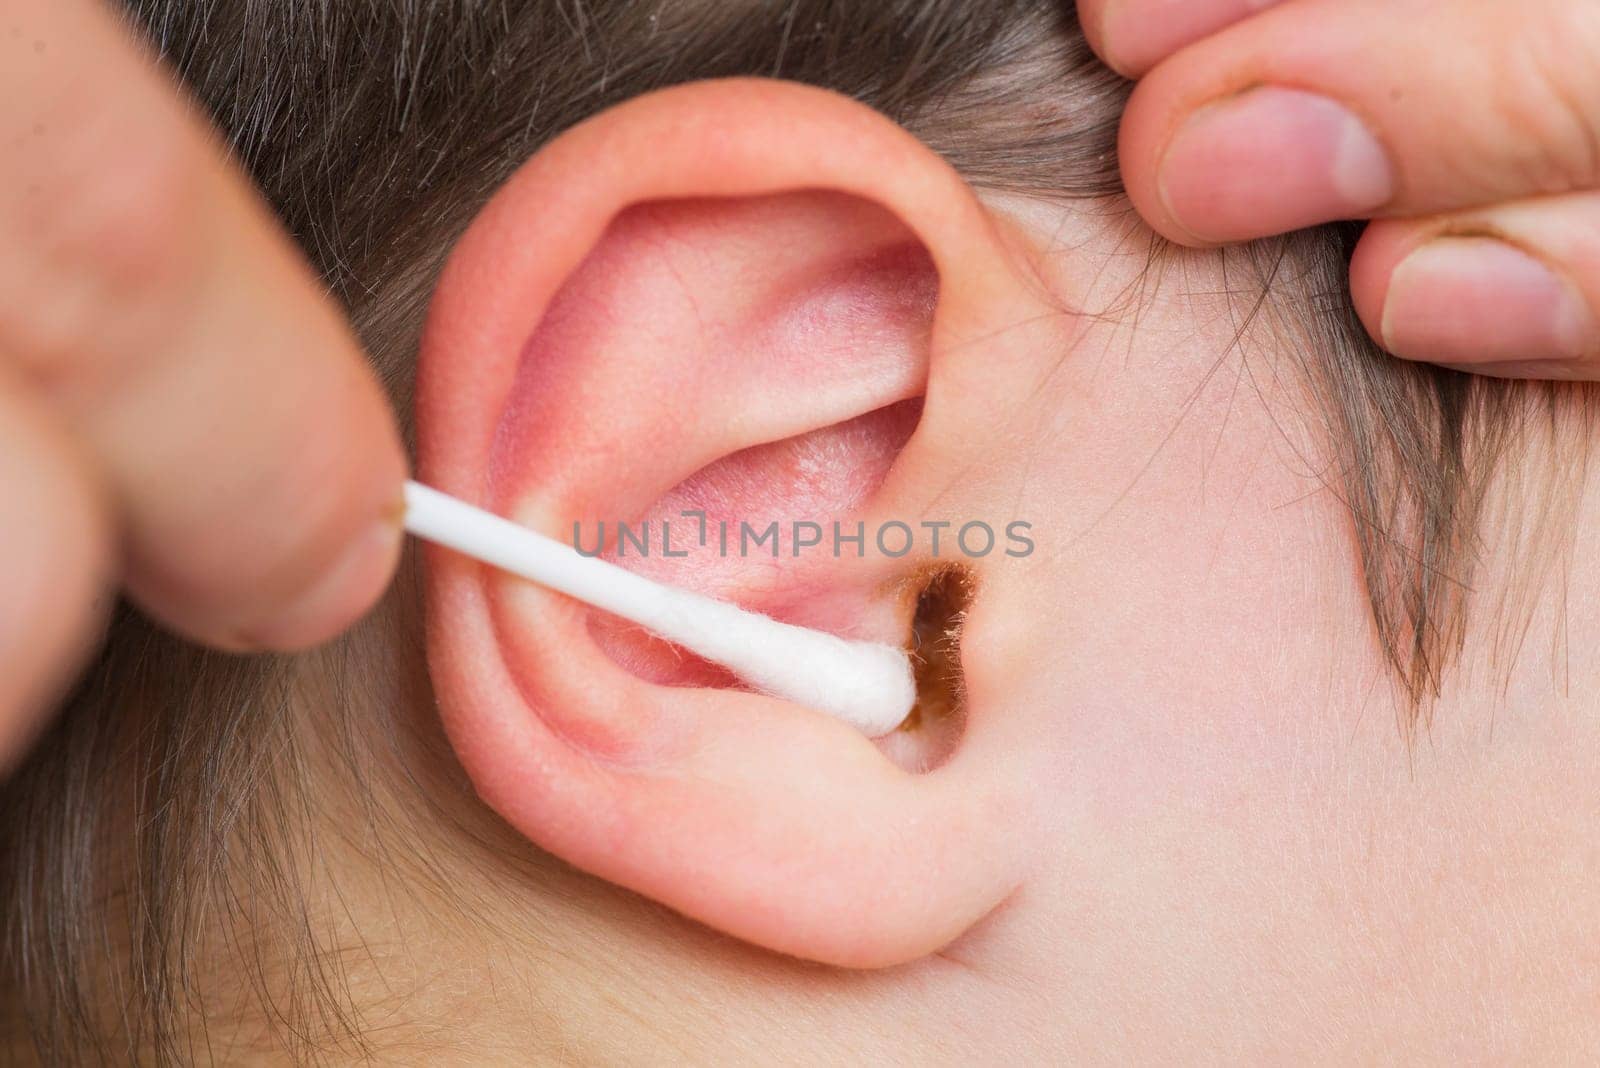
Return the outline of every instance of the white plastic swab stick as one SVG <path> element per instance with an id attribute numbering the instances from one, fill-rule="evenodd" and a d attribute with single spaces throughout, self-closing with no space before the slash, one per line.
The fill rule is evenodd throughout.
<path id="1" fill-rule="evenodd" d="M 418 483 L 407 482 L 405 527 L 413 534 L 626 619 L 729 670 L 761 692 L 825 712 L 875 737 L 892 732 L 905 718 L 915 701 L 916 688 L 907 653 L 887 644 L 848 641 L 834 635 L 784 623 L 699 594 L 658 583 Z"/>

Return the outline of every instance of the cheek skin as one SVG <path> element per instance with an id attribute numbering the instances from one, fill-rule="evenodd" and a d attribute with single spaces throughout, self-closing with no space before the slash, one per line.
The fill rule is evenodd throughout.
<path id="1" fill-rule="evenodd" d="M 623 893 L 597 907 L 594 886 L 563 887 L 556 908 L 615 910 L 578 956 L 639 999 L 700 993 L 720 1006 L 718 1043 L 746 1035 L 756 1060 L 768 1054 L 774 1016 L 908 1060 L 927 1049 L 1028 1063 L 1048 1048 L 1067 1060 L 1171 1060 L 1173 1049 L 1204 1049 L 1255 1061 L 1339 1048 L 1338 1060 L 1392 1059 L 1399 1048 L 1425 1053 L 1479 1017 L 1491 957 L 1524 918 L 1493 910 L 1519 904 L 1532 916 L 1566 917 L 1570 947 L 1597 925 L 1574 909 L 1592 890 L 1537 869 L 1541 861 L 1585 873 L 1583 814 L 1596 810 L 1583 760 L 1595 739 L 1575 726 L 1567 755 L 1516 747 L 1501 760 L 1472 747 L 1470 720 L 1447 719 L 1426 752 L 1408 764 L 1372 646 L 1343 512 L 1307 470 L 1305 442 L 1293 439 L 1298 398 L 1273 392 L 1281 358 L 1264 351 L 1252 378 L 1237 358 L 1230 315 L 1205 297 L 1230 288 L 1205 258 L 1179 254 L 1167 273 L 1194 292 L 1164 295 L 1143 257 L 1112 258 L 1088 293 L 1077 280 L 1060 284 L 1064 308 L 1114 308 L 1119 294 L 1146 294 L 1136 331 L 1109 313 L 982 367 L 989 392 L 955 398 L 962 409 L 985 408 L 962 432 L 938 425 L 942 452 L 914 479 L 888 477 L 896 518 L 1013 517 L 1031 522 L 1038 549 L 1025 560 L 986 560 L 963 627 L 960 653 L 971 718 L 1027 723 L 975 758 L 1023 765 L 1036 821 L 1049 832 L 1019 892 L 947 951 L 891 971 L 849 974 L 800 966 L 669 920 Z M 925 573 L 887 589 L 887 634 L 944 627 L 959 607 L 916 610 Z M 1099 249 L 1092 222 L 1053 216 L 1032 227 L 1042 247 Z M 784 609 L 833 615 L 845 579 L 828 576 Z M 1391 1035 L 1387 1049 L 1337 1047 L 1338 1035 Z M 1060 254 L 1048 261 L 1075 272 L 1082 261 Z M 525 1006 L 514 998 L 512 1027 L 526 1025 Z M 934 497 L 903 492 L 920 478 Z M 481 975 L 481 953 L 462 972 Z"/>
<path id="2" fill-rule="evenodd" d="M 993 1051 L 1006 1049 L 1017 1029 L 1056 1027 L 1059 1046 L 1157 1059 L 1177 1048 L 1207 1048 L 1255 1058 L 1270 1050 L 1325 1051 L 1331 1020 L 1348 1035 L 1384 1034 L 1397 1048 L 1436 1049 L 1439 1033 L 1474 1033 L 1483 989 L 1504 990 L 1533 1020 L 1570 1018 L 1575 987 L 1558 934 L 1593 923 L 1595 909 L 1576 885 L 1588 867 L 1573 849 L 1593 837 L 1575 825 L 1597 798 L 1581 766 L 1600 732 L 1551 710 L 1548 664 L 1542 685 L 1515 684 L 1497 722 L 1482 698 L 1494 688 L 1466 679 L 1444 697 L 1427 740 L 1409 750 L 1397 726 L 1401 706 L 1374 641 L 1345 509 L 1319 481 L 1286 354 L 1255 346 L 1250 365 L 1239 359 L 1226 310 L 1155 294 L 1133 336 L 1111 319 L 1094 320 L 1067 349 L 994 369 L 1019 400 L 1007 419 L 1024 441 L 956 492 L 1004 504 L 1035 524 L 1035 557 L 987 570 L 965 656 L 985 687 L 984 715 L 1026 708 L 1040 724 L 1032 738 L 1051 840 L 1015 903 L 952 950 L 960 958 L 1026 977 L 1042 1005 L 1103 1005 L 1106 1010 L 1048 1024 L 1006 998 L 972 1007 L 970 1017 Z M 1201 294 L 1227 291 L 1202 256 L 1171 268 Z M 1137 284 L 1145 263 L 1131 260 L 1101 282 L 1111 295 Z M 1484 1035 L 1478 1048 L 1535 1049 L 1516 1037 Z M 1353 1060 L 1377 1053 L 1350 1039 Z"/>
<path id="3" fill-rule="evenodd" d="M 1145 254 L 1112 256 L 1087 284 L 1070 256 L 1040 254 L 1040 271 L 1064 309 L 1085 309 L 1058 346 L 1038 345 L 1022 360 L 993 367 L 1015 402 L 1004 423 L 1015 430 L 982 476 L 982 496 L 1033 524 L 1037 552 L 986 575 L 984 602 L 1015 626 L 1030 701 L 1042 702 L 1052 726 L 1036 743 L 1050 750 L 1065 804 L 1103 819 L 1161 809 L 1175 795 L 1192 804 L 1221 806 L 1296 761 L 1310 741 L 1347 735 L 1379 671 L 1344 512 L 1314 471 L 1317 442 L 1304 431 L 1305 401 L 1267 336 L 1246 339 L 1250 360 L 1241 357 L 1227 281 L 1211 254 L 1175 251 L 1156 277 Z M 1009 201 L 1000 205 L 1042 249 L 1132 243 L 1099 217 Z M 1136 325 L 1114 312 L 1137 290 L 1143 297 Z"/>

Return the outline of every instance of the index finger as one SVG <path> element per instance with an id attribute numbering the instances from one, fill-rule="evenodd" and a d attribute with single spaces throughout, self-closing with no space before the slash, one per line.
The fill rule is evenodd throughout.
<path id="1" fill-rule="evenodd" d="M 0 352 L 89 449 L 104 478 L 121 530 L 129 590 L 149 611 L 194 638 L 231 646 L 297 647 L 329 637 L 367 608 L 386 582 L 399 546 L 398 505 L 405 464 L 392 412 L 345 321 L 250 184 L 234 167 L 170 78 L 94 0 L 9 0 L 0 46 L 0 144 L 13 146 L 0 170 Z"/>

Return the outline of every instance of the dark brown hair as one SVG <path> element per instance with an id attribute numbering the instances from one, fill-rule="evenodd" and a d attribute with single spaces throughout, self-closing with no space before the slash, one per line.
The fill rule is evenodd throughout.
<path id="1" fill-rule="evenodd" d="M 1052 198 L 1093 199 L 1121 213 L 1114 132 L 1127 87 L 1088 52 L 1067 0 L 773 0 L 129 0 L 130 14 L 207 110 L 357 325 L 400 411 L 409 411 L 414 350 L 425 303 L 446 250 L 490 192 L 552 135 L 612 104 L 658 87 L 709 76 L 766 75 L 819 84 L 856 97 L 911 129 L 980 187 Z M 49 735 L 0 793 L 0 907 L 6 920 L 3 978 L 18 992 L 15 1046 L 60 1062 L 206 1059 L 187 1027 L 201 1005 L 192 934 L 202 913 L 241 923 L 266 922 L 229 913 L 248 897 L 275 902 L 269 932 L 291 954 L 314 943 L 297 913 L 298 869 L 281 845 L 305 819 L 302 757 L 289 716 L 301 674 L 289 660 L 231 658 L 187 648 L 123 608 L 103 649 Z M 1354 229 L 1330 227 L 1225 253 L 1240 298 L 1239 331 L 1263 313 L 1299 341 L 1294 358 L 1326 435 L 1325 479 L 1348 505 L 1379 637 L 1412 708 L 1422 711 L 1462 638 L 1484 492 L 1508 446 L 1584 408 L 1555 387 L 1513 387 L 1389 360 L 1372 346 L 1352 313 L 1344 279 Z M 338 721 L 350 693 L 417 670 L 416 629 L 404 619 L 375 637 L 372 627 L 319 656 L 339 750 L 358 778 L 376 743 Z M 314 1014 L 359 1045 L 334 962 L 301 968 L 292 1004 L 270 1006 L 282 1048 L 308 1061 L 321 1052 L 294 1017 Z M 387 617 L 411 611 L 403 580 Z M 1160 270 L 1162 247 L 1150 237 L 1151 270 Z"/>

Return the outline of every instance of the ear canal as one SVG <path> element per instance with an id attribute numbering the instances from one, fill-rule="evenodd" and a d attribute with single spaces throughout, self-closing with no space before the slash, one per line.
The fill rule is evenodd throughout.
<path id="1" fill-rule="evenodd" d="M 637 517 L 592 520 L 592 547 L 622 566 L 669 584 L 689 587 L 782 620 L 849 638 L 898 646 L 906 643 L 906 624 L 891 597 L 879 596 L 875 574 L 865 590 L 830 584 L 849 570 L 840 564 L 865 553 L 865 522 L 849 519 L 879 486 L 915 429 L 921 410 L 920 397 L 891 404 L 850 420 L 771 443 L 753 446 L 712 462 L 674 487 Z M 603 614 L 591 620 L 591 630 L 608 654 L 639 676 L 664 685 L 736 685 L 725 670 L 674 650 L 647 632 Z"/>

